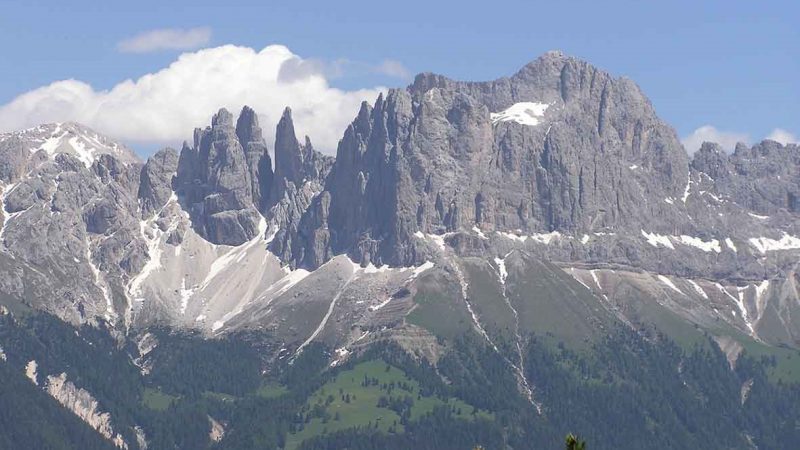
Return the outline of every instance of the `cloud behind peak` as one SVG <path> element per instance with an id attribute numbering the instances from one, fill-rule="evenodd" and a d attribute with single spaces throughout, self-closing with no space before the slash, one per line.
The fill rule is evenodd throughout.
<path id="1" fill-rule="evenodd" d="M 226 45 L 182 54 L 167 67 L 134 80 L 125 80 L 106 90 L 98 90 L 83 81 L 71 79 L 58 81 L 22 94 L 0 108 L 0 131 L 10 131 L 49 122 L 73 121 L 83 123 L 109 136 L 131 144 L 179 145 L 182 140 L 191 138 L 193 128 L 207 125 L 212 114 L 222 106 L 237 114 L 244 104 L 250 106 L 258 113 L 269 147 L 273 145 L 274 129 L 286 105 L 292 108 L 298 135 L 309 135 L 320 150 L 333 154 L 346 127 L 357 113 L 362 101 L 373 101 L 384 88 L 345 90 L 330 87 L 325 71 L 314 64 L 303 65 L 301 58 L 282 45 L 270 45 L 259 51 L 243 46 Z M 280 76 L 285 64 L 303 67 L 303 76 L 292 77 L 290 83 Z"/>

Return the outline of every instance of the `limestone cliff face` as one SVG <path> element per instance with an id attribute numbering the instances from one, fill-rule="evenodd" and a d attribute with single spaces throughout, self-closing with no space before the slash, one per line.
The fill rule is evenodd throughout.
<path id="1" fill-rule="evenodd" d="M 118 448 L 127 450 L 128 446 L 121 435 L 114 432 L 110 413 L 100 411 L 98 402 L 88 391 L 79 388 L 67 379 L 66 373 L 56 376 L 48 375 L 45 389 L 52 397 L 111 442 Z"/>
<path id="2" fill-rule="evenodd" d="M 313 147 L 309 138 L 305 137 L 305 143 L 301 145 L 296 136 L 291 111 L 288 107 L 277 126 L 275 149 L 275 171 L 269 204 L 274 236 L 270 249 L 283 260 L 294 266 L 317 267 L 331 258 L 329 242 L 330 238 L 326 224 L 328 195 L 321 197 L 317 196 L 324 188 L 329 173 L 334 163 L 334 159 L 317 152 Z"/>
<path id="3" fill-rule="evenodd" d="M 766 140 L 749 148 L 743 144 L 739 144 L 732 155 L 726 154 L 718 145 L 711 143 L 704 143 L 699 151 L 693 157 L 692 168 L 709 176 L 713 181 L 716 190 L 724 195 L 728 196 L 737 203 L 762 215 L 771 215 L 784 210 L 793 213 L 800 213 L 800 148 L 797 144 L 782 145 L 774 141 Z"/>
<path id="4" fill-rule="evenodd" d="M 632 81 L 614 78 L 584 62 L 556 53 L 549 53 L 529 64 L 512 77 L 481 83 L 457 82 L 438 75 L 421 74 L 407 90 L 391 90 L 386 97 L 379 97 L 372 108 L 365 104 L 345 133 L 337 151 L 337 159 L 325 186 L 330 195 L 329 225 L 333 253 L 347 252 L 365 263 L 404 265 L 421 262 L 427 252 L 411 237 L 417 232 L 438 234 L 476 227 L 486 230 L 583 233 L 621 227 L 640 228 L 654 216 L 668 220 L 669 208 L 661 199 L 680 196 L 689 175 L 688 158 L 673 130 L 658 119 L 651 105 Z M 632 170 L 638 169 L 646 174 L 638 177 Z M 673 228 L 673 223 L 664 223 L 664 228 Z"/>
<path id="5" fill-rule="evenodd" d="M 139 206 L 137 197 L 142 167 L 132 152 L 87 128 L 75 123 L 45 125 L 0 136 L 0 202 L 2 217 L 0 224 L 0 285 L 8 302 L 23 302 L 73 323 L 93 322 L 102 317 L 109 322 L 122 322 L 127 301 L 123 293 L 128 278 L 140 270 L 147 260 L 146 248 L 139 240 Z"/>
<path id="6" fill-rule="evenodd" d="M 255 117 L 251 110 L 245 109 L 240 117 L 238 127 L 234 127 L 233 117 L 226 109 L 221 109 L 213 118 L 211 127 L 195 130 L 193 146 L 184 145 L 179 158 L 175 183 L 175 189 L 192 216 L 192 224 L 199 233 L 214 244 L 238 245 L 250 240 L 257 234 L 260 215 L 257 206 L 262 200 L 261 178 L 269 178 L 268 157 Z M 240 142 L 240 136 L 247 142 Z"/>

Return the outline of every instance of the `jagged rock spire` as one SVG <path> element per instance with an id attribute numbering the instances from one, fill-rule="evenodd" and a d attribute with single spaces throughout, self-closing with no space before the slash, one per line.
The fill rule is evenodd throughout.
<path id="1" fill-rule="evenodd" d="M 256 112 L 248 106 L 244 106 L 237 121 L 236 128 L 236 134 L 239 141 L 244 150 L 249 173 L 253 202 L 261 212 L 265 213 L 270 190 L 273 180 L 272 162 L 259 124 Z"/>

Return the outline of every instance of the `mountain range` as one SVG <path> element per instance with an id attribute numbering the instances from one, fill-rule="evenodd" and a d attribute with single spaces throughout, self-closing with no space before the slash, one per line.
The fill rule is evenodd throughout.
<path id="1" fill-rule="evenodd" d="M 43 356 L 10 329 L 37 329 L 36 340 L 46 342 L 52 330 L 73 329 L 106 344 L 142 387 L 182 398 L 156 375 L 189 348 L 242 344 L 262 376 L 300 396 L 282 376 L 315 357 L 321 361 L 315 372 L 329 381 L 340 371 L 359 371 L 384 348 L 383 361 L 424 388 L 426 379 L 411 367 L 427 367 L 455 390 L 453 358 L 481 347 L 480 361 L 495 361 L 533 423 L 558 417 L 551 375 L 531 362 L 538 348 L 599 355 L 601 346 L 620 334 L 668 353 L 707 350 L 724 362 L 734 403 L 744 410 L 756 376 L 740 374 L 760 357 L 769 383 L 800 382 L 800 296 L 797 271 L 800 252 L 800 147 L 767 140 L 750 147 L 740 143 L 731 155 L 712 142 L 690 156 L 637 85 L 558 52 L 548 52 L 508 77 L 486 82 L 464 82 L 429 73 L 419 74 L 407 88 L 390 90 L 370 104 L 365 102 L 339 142 L 335 158 L 315 150 L 311 138 L 296 136 L 290 108 L 283 112 L 272 147 L 263 139 L 257 113 L 246 106 L 235 116 L 223 108 L 179 150 L 164 148 L 143 162 L 127 147 L 76 123 L 49 124 L 0 136 L 0 303 L 5 318 L 0 326 L 0 366 L 7 363 L 97 431 L 105 442 L 121 448 L 159 448 L 137 412 L 105 412 L 121 401 L 65 356 Z M 236 442 L 235 414 L 222 408 L 203 420 L 205 445 L 250 447 Z M 502 425 L 498 440 L 507 448 L 528 448 L 508 436 L 524 434 L 490 405 L 457 390 L 452 394 Z M 293 429 L 277 431 L 284 448 L 338 448 L 327 430 L 291 441 L 303 432 Z M 774 436 L 740 424 L 736 437 L 717 448 L 773 448 Z M 425 435 L 424 427 L 399 413 L 406 431 L 380 429 L 392 435 Z M 789 409 L 780 425 L 797 434 L 798 411 Z M 662 432 L 699 439 L 703 433 L 678 427 Z M 596 448 L 626 448 L 598 433 Z M 673 376 L 682 376 L 685 360 L 679 356 Z M 328 447 L 313 447 L 312 441 L 329 436 Z M 694 397 L 712 401 L 706 385 Z M 675 440 L 664 448 L 680 448 L 692 440 Z M 311 387 L 300 402 L 315 398 Z M 32 325 L 49 319 L 45 331 Z"/>

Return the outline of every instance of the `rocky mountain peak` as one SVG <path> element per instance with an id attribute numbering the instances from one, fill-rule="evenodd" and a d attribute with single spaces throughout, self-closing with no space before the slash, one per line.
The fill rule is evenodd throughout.
<path id="1" fill-rule="evenodd" d="M 425 244 L 414 238 L 415 234 L 439 234 L 474 228 L 503 231 L 580 233 L 617 228 L 643 229 L 643 217 L 666 214 L 665 198 L 681 198 L 689 177 L 688 158 L 673 129 L 659 120 L 649 101 L 631 80 L 616 78 L 579 59 L 552 52 L 533 61 L 511 77 L 485 82 L 461 82 L 430 73 L 420 74 L 407 89 L 394 89 L 378 96 L 372 108 L 365 104 L 345 133 L 338 149 L 336 165 L 325 185 L 330 195 L 329 226 L 337 231 L 332 240 L 333 253 L 348 252 L 358 261 L 404 265 L 420 262 Z M 286 133 L 287 148 L 297 149 L 292 133 Z M 638 167 L 643 176 L 628 173 Z"/>
<path id="2" fill-rule="evenodd" d="M 226 108 L 221 108 L 212 118 L 212 128 L 225 128 L 233 126 L 233 116 Z"/>
<path id="3" fill-rule="evenodd" d="M 262 132 L 256 112 L 248 106 L 244 106 L 237 121 L 236 128 L 236 135 L 245 152 L 250 179 L 253 202 L 262 214 L 266 212 L 270 189 L 273 182 L 273 173 L 272 162 Z"/>
<path id="4" fill-rule="evenodd" d="M 300 144 L 296 136 L 291 110 L 288 106 L 284 111 L 280 120 L 277 125 L 276 132 L 275 148 L 274 152 L 275 156 L 275 174 L 276 180 L 287 180 L 291 182 L 300 182 L 303 178 L 303 152 Z"/>
<path id="5" fill-rule="evenodd" d="M 260 162 L 266 151 L 261 141 L 241 143 L 234 127 L 232 114 L 223 108 L 213 116 L 211 127 L 195 130 L 195 147 L 184 146 L 178 163 L 176 183 L 176 189 L 186 203 L 186 208 L 193 217 L 193 224 L 200 234 L 212 242 L 219 244 L 238 245 L 251 239 L 257 234 L 260 217 L 257 206 L 260 201 L 260 169 L 265 165 Z M 242 124 L 250 122 L 249 137 L 253 137 L 253 121 L 246 111 Z"/>
<path id="6" fill-rule="evenodd" d="M 52 159 L 59 154 L 67 154 L 79 160 L 88 169 L 101 155 L 111 155 L 123 164 L 137 164 L 141 162 L 139 157 L 133 151 L 122 144 L 99 133 L 87 126 L 74 122 L 64 122 L 62 123 L 50 123 L 19 131 L 0 134 L 0 143 L 24 149 L 31 154 L 39 152 L 48 158 Z"/>
<path id="7" fill-rule="evenodd" d="M 713 179 L 721 178 L 730 175 L 731 169 L 728 156 L 719 144 L 710 142 L 703 142 L 700 149 L 694 154 L 691 164 L 692 168 L 709 176 Z"/>
<path id="8" fill-rule="evenodd" d="M 244 144 L 252 142 L 263 142 L 262 130 L 259 124 L 258 117 L 254 110 L 248 106 L 244 106 L 237 120 L 236 127 L 236 133 L 240 143 Z"/>

